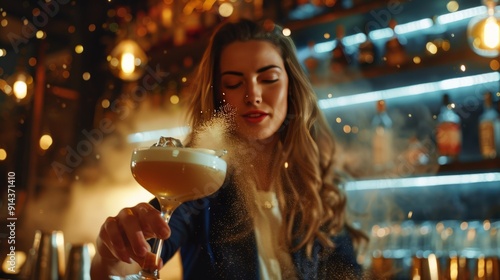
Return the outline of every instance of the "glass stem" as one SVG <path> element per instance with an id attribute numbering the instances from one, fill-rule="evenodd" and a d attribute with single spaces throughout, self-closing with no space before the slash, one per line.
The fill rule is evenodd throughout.
<path id="1" fill-rule="evenodd" d="M 155 238 L 154 244 L 152 248 L 152 251 L 155 255 L 154 260 L 154 264 L 149 263 L 147 262 L 151 260 L 146 259 L 141 273 L 144 277 L 145 276 L 151 277 L 152 276 L 159 279 L 159 266 L 161 257 L 161 253 L 163 245 L 163 239 L 157 238 Z"/>
<path id="2" fill-rule="evenodd" d="M 154 259 L 154 263 L 150 263 L 151 259 L 147 258 L 145 259 L 142 270 L 140 274 L 148 279 L 151 277 L 154 279 L 159 279 L 159 269 L 161 258 L 161 254 L 164 240 L 160 238 L 155 238 L 155 240 L 152 248 L 152 252 L 155 256 Z M 167 225 L 173 212 L 173 209 L 162 209 L 162 215 Z"/>

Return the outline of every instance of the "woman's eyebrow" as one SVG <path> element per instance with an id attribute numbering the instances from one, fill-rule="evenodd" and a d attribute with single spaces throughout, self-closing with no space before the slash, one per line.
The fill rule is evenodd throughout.
<path id="1" fill-rule="evenodd" d="M 258 69 L 256 72 L 259 73 L 261 73 L 273 68 L 277 68 L 282 69 L 279 66 L 275 65 L 269 65 Z M 243 74 L 242 72 L 232 71 L 225 71 L 221 73 L 221 76 L 226 75 L 230 75 L 243 76 Z"/>
<path id="2" fill-rule="evenodd" d="M 275 65 L 269 65 L 258 69 L 257 72 L 258 73 L 264 72 L 272 68 L 277 68 L 282 69 L 279 66 Z"/>
<path id="3" fill-rule="evenodd" d="M 235 71 L 224 71 L 226 72 L 222 72 L 221 75 L 221 76 L 226 75 L 232 75 L 243 76 L 243 73 Z"/>

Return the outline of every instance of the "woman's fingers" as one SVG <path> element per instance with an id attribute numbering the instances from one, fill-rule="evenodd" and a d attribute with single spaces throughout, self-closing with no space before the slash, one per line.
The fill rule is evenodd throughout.
<path id="1" fill-rule="evenodd" d="M 104 257 L 110 259 L 115 259 L 130 263 L 132 259 L 141 264 L 150 252 L 150 247 L 146 240 L 153 237 L 165 239 L 170 236 L 170 228 L 163 219 L 159 211 L 147 203 L 141 203 L 131 208 L 125 208 L 120 211 L 116 217 L 108 217 L 101 228 L 97 242 L 97 246 L 100 254 Z"/>
<path id="2" fill-rule="evenodd" d="M 140 203 L 142 204 L 137 205 L 134 210 L 138 216 L 140 222 L 143 229 L 145 229 L 145 234 L 144 234 L 146 238 L 157 238 L 166 239 L 170 237 L 170 228 L 164 220 L 159 211 L 153 207 L 149 204 L 145 203 Z"/>
<path id="3" fill-rule="evenodd" d="M 102 256 L 108 259 L 114 258 L 125 262 L 130 263 L 131 257 L 127 249 L 126 241 L 123 238 L 122 232 L 115 217 L 108 217 L 103 225 L 102 225 L 97 242 L 97 247 L 99 251 Z"/>
<path id="4" fill-rule="evenodd" d="M 119 212 L 117 217 L 119 224 L 123 229 L 123 231 L 132 248 L 133 253 L 139 257 L 143 257 L 148 251 L 148 245 L 146 241 L 147 236 L 144 236 L 142 219 L 151 219 L 150 217 L 146 216 L 139 217 L 140 210 L 137 209 L 142 206 L 137 206 L 133 208 L 126 208 Z"/>

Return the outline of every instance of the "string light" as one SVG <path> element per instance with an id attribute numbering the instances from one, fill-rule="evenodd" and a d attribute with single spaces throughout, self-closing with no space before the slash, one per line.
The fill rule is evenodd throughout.
<path id="1" fill-rule="evenodd" d="M 234 10 L 233 4 L 225 2 L 220 5 L 218 10 L 219 14 L 223 17 L 227 17 L 231 16 Z"/>
<path id="2" fill-rule="evenodd" d="M 50 134 L 45 134 L 41 136 L 39 141 L 39 145 L 42 150 L 46 150 L 49 149 L 53 142 L 53 140 Z"/>
<path id="3" fill-rule="evenodd" d="M 1 148 L 0 149 L 0 161 L 2 161 L 6 159 L 7 157 L 7 151 L 5 149 Z"/>

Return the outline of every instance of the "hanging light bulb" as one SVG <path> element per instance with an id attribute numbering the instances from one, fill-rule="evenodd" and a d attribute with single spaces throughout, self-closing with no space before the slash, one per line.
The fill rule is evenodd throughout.
<path id="1" fill-rule="evenodd" d="M 9 77 L 8 82 L 10 86 L 11 90 L 11 94 L 13 94 L 17 102 L 25 104 L 30 100 L 33 93 L 33 77 L 25 71 L 20 70 L 16 72 L 11 76 Z"/>
<path id="2" fill-rule="evenodd" d="M 483 0 L 483 1 L 487 8 L 487 13 L 482 15 L 477 16 L 471 19 L 468 25 L 467 34 L 469 43 L 474 52 L 481 56 L 490 57 L 497 57 L 500 53 L 500 14 L 494 10 L 498 0 Z"/>
<path id="3" fill-rule="evenodd" d="M 108 60 L 113 74 L 122 79 L 128 81 L 133 81 L 139 79 L 143 75 L 145 67 L 147 63 L 147 57 L 145 53 L 135 41 L 127 39 L 120 42 L 112 51 L 108 57 Z"/>

